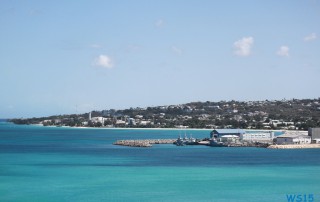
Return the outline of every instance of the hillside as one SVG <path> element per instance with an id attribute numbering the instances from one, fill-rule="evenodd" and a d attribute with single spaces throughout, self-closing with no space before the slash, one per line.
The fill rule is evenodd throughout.
<path id="1" fill-rule="evenodd" d="M 62 115 L 38 118 L 18 119 L 12 119 L 9 121 L 19 124 L 41 124 L 45 125 L 70 126 L 107 127 L 124 127 L 147 128 L 173 128 L 177 127 L 198 128 L 236 128 L 259 129 L 293 129 L 306 130 L 310 127 L 320 127 L 320 98 L 316 99 L 301 99 L 265 101 L 253 101 L 243 102 L 239 101 L 199 102 L 193 102 L 185 104 L 140 108 L 133 108 L 122 110 L 117 110 L 113 109 L 91 112 L 91 118 L 89 121 L 89 113 L 82 114 Z"/>

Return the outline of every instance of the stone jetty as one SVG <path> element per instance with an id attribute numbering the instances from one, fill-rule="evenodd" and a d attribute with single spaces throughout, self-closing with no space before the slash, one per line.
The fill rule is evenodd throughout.
<path id="1" fill-rule="evenodd" d="M 145 139 L 141 140 L 142 139 L 138 140 L 119 140 L 112 144 L 117 145 L 125 146 L 136 147 L 151 147 L 153 143 L 154 144 L 172 144 L 177 141 L 175 140 L 177 139 Z"/>
<path id="2" fill-rule="evenodd" d="M 302 149 L 315 148 L 319 148 L 320 150 L 320 144 L 291 144 L 289 145 L 271 145 L 267 148 L 274 149 Z"/>

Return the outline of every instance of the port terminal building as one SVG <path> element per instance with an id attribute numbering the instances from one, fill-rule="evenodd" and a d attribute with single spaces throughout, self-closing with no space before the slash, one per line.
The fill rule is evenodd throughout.
<path id="1" fill-rule="evenodd" d="M 310 136 L 312 140 L 312 143 L 320 143 L 320 128 L 309 128 L 308 132 L 308 136 Z"/>
<path id="2" fill-rule="evenodd" d="M 260 132 L 249 133 L 245 133 L 241 135 L 240 134 L 240 139 L 244 141 L 253 142 L 269 142 L 273 141 L 274 137 L 274 132 L 270 131 L 265 131 L 267 132 L 262 131 Z"/>
<path id="3" fill-rule="evenodd" d="M 277 136 L 276 140 L 276 144 L 281 144 L 279 145 L 288 144 L 310 144 L 311 142 L 311 138 L 307 133 L 299 131 L 295 131 L 289 132 L 288 130 L 285 134 L 278 136 Z"/>
<path id="4" fill-rule="evenodd" d="M 238 140 L 242 141 L 253 142 L 272 142 L 274 138 L 274 132 L 270 131 L 265 131 L 267 132 L 262 131 L 252 132 L 246 132 L 245 130 L 241 129 L 214 129 L 210 134 L 210 138 L 213 139 L 219 140 L 223 142 L 228 141 L 229 143 L 230 139 L 233 142 Z"/>
<path id="5" fill-rule="evenodd" d="M 243 134 L 245 134 L 245 131 L 241 129 L 217 129 L 213 130 L 210 134 L 210 138 L 219 138 L 226 135 L 235 135 L 239 137 Z"/>

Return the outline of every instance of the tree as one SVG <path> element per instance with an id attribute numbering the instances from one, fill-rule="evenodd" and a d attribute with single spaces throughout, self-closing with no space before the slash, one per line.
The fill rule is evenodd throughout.
<path id="1" fill-rule="evenodd" d="M 96 125 L 91 121 L 92 120 L 88 121 L 88 126 L 90 127 L 94 127 Z"/>
<path id="2" fill-rule="evenodd" d="M 104 122 L 104 126 L 111 125 L 113 125 L 113 121 L 109 120 L 105 120 Z"/>

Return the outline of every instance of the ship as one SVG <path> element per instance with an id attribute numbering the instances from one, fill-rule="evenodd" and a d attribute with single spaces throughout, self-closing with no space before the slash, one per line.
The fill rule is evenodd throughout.
<path id="1" fill-rule="evenodd" d="M 186 134 L 185 134 L 184 138 L 181 138 L 181 133 L 175 143 L 178 146 L 190 145 L 194 145 L 198 144 L 198 140 L 192 137 L 192 133 L 189 138 L 188 138 Z"/>

